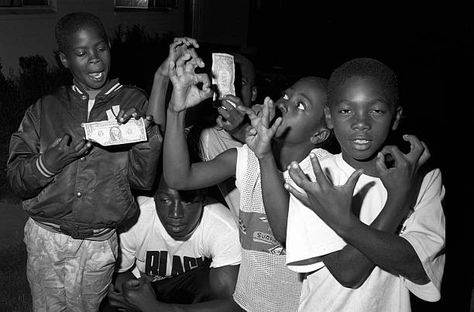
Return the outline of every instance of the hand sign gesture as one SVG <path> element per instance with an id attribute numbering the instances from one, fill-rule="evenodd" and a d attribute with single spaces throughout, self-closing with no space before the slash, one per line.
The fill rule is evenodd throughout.
<path id="1" fill-rule="evenodd" d="M 289 172 L 290 176 L 297 185 L 304 190 L 305 194 L 286 182 L 285 187 L 286 189 L 304 204 L 312 210 L 324 221 L 337 232 L 341 225 L 349 225 L 356 216 L 351 212 L 351 205 L 355 186 L 363 170 L 355 170 L 343 186 L 335 186 L 322 169 L 316 156 L 311 152 L 310 157 L 316 181 L 312 182 L 304 173 L 295 161 L 290 165 Z"/>
<path id="2" fill-rule="evenodd" d="M 274 116 L 275 107 L 273 102 L 268 96 L 264 100 L 262 115 L 258 116 L 251 108 L 240 106 L 236 107 L 248 115 L 252 126 L 248 132 L 246 138 L 246 142 L 249 147 L 255 154 L 258 158 L 262 158 L 269 153 L 271 153 L 271 141 L 282 121 L 282 117 L 278 117 L 270 128 L 271 116 Z"/>
<path id="3" fill-rule="evenodd" d="M 195 73 L 195 69 L 200 65 L 202 61 L 200 58 L 192 57 L 191 54 L 185 54 L 177 60 L 170 62 L 170 70 L 169 68 L 170 79 L 173 85 L 173 90 L 169 108 L 174 111 L 179 112 L 196 105 L 202 101 L 212 96 L 213 92 L 210 88 L 210 81 L 208 75 L 204 73 L 200 74 Z M 197 87 L 202 83 L 202 88 Z"/>
<path id="4" fill-rule="evenodd" d="M 380 177 L 385 187 L 392 198 L 404 201 L 407 205 L 403 205 L 408 209 L 410 204 L 414 204 L 416 199 L 423 175 L 423 170 L 420 170 L 430 157 L 430 153 L 425 143 L 419 140 L 416 136 L 410 135 L 404 135 L 402 138 L 410 143 L 410 150 L 407 154 L 403 154 L 397 146 L 386 146 L 381 150 L 377 156 L 376 166 Z M 388 168 L 385 163 L 385 158 L 390 154 L 393 159 L 394 163 L 392 167 Z"/>
<path id="5" fill-rule="evenodd" d="M 56 173 L 60 171 L 66 166 L 76 160 L 86 155 L 92 147 L 91 143 L 85 140 L 80 141 L 74 145 L 72 145 L 71 138 L 70 134 L 64 134 L 63 138 L 58 138 L 44 151 L 43 156 L 43 162 L 47 169 L 53 173 Z"/>
<path id="6" fill-rule="evenodd" d="M 181 57 L 186 54 L 190 54 L 194 58 L 199 58 L 194 48 L 199 48 L 199 45 L 195 39 L 187 37 L 178 37 L 173 39 L 175 40 L 170 44 L 168 57 L 163 61 L 157 70 L 155 74 L 161 75 L 165 77 L 169 77 L 170 62 L 175 61 Z M 204 62 L 201 60 L 198 63 L 199 67 L 204 67 Z"/>

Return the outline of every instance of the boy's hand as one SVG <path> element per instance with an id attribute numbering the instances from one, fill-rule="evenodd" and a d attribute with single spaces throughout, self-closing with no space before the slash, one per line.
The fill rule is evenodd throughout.
<path id="1" fill-rule="evenodd" d="M 110 305 L 115 308 L 119 311 L 136 311 L 135 307 L 129 304 L 125 299 L 122 292 L 118 289 L 115 288 L 113 284 L 110 284 L 107 296 Z"/>
<path id="2" fill-rule="evenodd" d="M 170 79 L 173 84 L 173 90 L 170 102 L 169 109 L 175 112 L 179 112 L 196 105 L 202 101 L 212 96 L 213 92 L 210 87 L 211 85 L 208 75 L 204 73 L 198 74 L 194 72 L 200 61 L 194 58 L 189 54 L 185 54 L 175 62 L 173 61 L 170 62 Z M 202 84 L 201 88 L 198 87 L 198 84 Z"/>
<path id="3" fill-rule="evenodd" d="M 355 171 L 349 178 L 344 185 L 339 186 L 335 186 L 322 169 L 316 156 L 311 152 L 310 157 L 316 181 L 312 182 L 304 173 L 295 161 L 289 167 L 289 172 L 290 176 L 297 185 L 304 190 L 305 194 L 289 184 L 285 182 L 285 188 L 304 204 L 312 210 L 324 221 L 332 228 L 336 231 L 342 226 L 351 224 L 352 221 L 358 218 L 351 212 L 351 205 L 355 186 L 362 172 L 360 169 Z"/>
<path id="4" fill-rule="evenodd" d="M 195 39 L 187 37 L 177 37 L 169 46 L 169 52 L 168 56 L 161 64 L 155 73 L 155 75 L 160 75 L 165 77 L 169 77 L 169 70 L 171 61 L 175 61 L 179 58 L 186 54 L 190 54 L 194 58 L 199 58 L 194 48 L 199 48 L 199 45 Z M 200 67 L 204 67 L 204 62 L 200 59 L 198 66 Z"/>
<path id="5" fill-rule="evenodd" d="M 73 146 L 71 141 L 71 137 L 69 134 L 65 134 L 62 138 L 57 138 L 44 152 L 42 156 L 43 162 L 47 169 L 53 173 L 56 173 L 62 170 L 64 167 L 87 154 L 91 150 L 92 145 L 88 140 L 83 139 L 79 142 Z"/>
<path id="6" fill-rule="evenodd" d="M 123 296 L 128 304 L 140 311 L 148 311 L 152 310 L 157 307 L 158 301 L 156 300 L 156 296 L 151 284 L 146 278 L 143 277 L 137 280 L 129 280 L 123 284 L 122 288 Z"/>
<path id="7" fill-rule="evenodd" d="M 219 115 L 216 120 L 217 125 L 228 132 L 231 133 L 240 126 L 243 122 L 245 118 L 246 113 L 236 108 L 239 106 L 242 106 L 242 102 L 240 98 L 231 95 L 227 95 L 221 100 L 222 106 L 218 107 L 218 111 Z"/>
<path id="8" fill-rule="evenodd" d="M 430 157 L 430 153 L 425 143 L 413 135 L 404 135 L 402 138 L 410 143 L 410 151 L 406 154 L 402 153 L 398 147 L 394 146 L 385 146 L 377 156 L 376 165 L 381 179 L 389 195 L 389 199 L 399 200 L 405 202 L 404 208 L 408 209 L 415 203 L 423 176 L 423 166 Z M 387 167 L 385 161 L 386 156 L 390 154 L 393 159 L 393 166 Z"/>
<path id="9" fill-rule="evenodd" d="M 282 121 L 282 117 L 278 117 L 270 128 L 271 116 L 274 115 L 275 107 L 273 101 L 267 96 L 264 101 L 262 114 L 259 116 L 251 109 L 244 106 L 240 106 L 236 107 L 241 111 L 244 112 L 249 116 L 252 128 L 247 132 L 246 142 L 249 147 L 255 154 L 260 159 L 272 153 L 271 148 L 271 141 Z"/>

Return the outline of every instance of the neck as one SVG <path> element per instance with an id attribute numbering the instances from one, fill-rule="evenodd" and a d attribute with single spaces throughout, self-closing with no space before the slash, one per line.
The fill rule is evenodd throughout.
<path id="1" fill-rule="evenodd" d="M 308 156 L 310 152 L 315 146 L 309 142 L 299 143 L 292 144 L 279 141 L 274 141 L 272 148 L 275 159 L 280 171 L 285 171 L 290 163 L 294 161 L 299 163 Z"/>

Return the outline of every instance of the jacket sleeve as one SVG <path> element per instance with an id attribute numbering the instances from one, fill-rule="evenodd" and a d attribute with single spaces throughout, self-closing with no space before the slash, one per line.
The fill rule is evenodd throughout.
<path id="1" fill-rule="evenodd" d="M 157 173 L 161 152 L 163 139 L 160 132 L 159 126 L 157 124 L 153 124 L 147 128 L 147 133 L 148 141 L 133 145 L 129 152 L 128 177 L 129 182 L 132 189 L 141 190 L 151 190 L 153 187 Z M 148 107 L 148 101 L 145 96 L 142 101 L 135 100 L 135 103 L 140 102 L 138 109 L 142 112 L 146 112 Z"/>
<path id="2" fill-rule="evenodd" d="M 9 184 L 14 193 L 24 200 L 36 196 L 47 185 L 52 181 L 54 175 L 44 167 L 40 151 L 40 136 L 39 132 L 40 122 L 41 103 L 40 99 L 36 104 L 28 108 L 20 125 L 17 131 L 11 135 L 9 150 L 9 155 L 7 163 L 7 176 Z"/>

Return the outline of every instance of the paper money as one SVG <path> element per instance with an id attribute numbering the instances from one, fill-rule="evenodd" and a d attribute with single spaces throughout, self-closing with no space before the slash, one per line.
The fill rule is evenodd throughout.
<path id="1" fill-rule="evenodd" d="M 124 124 L 120 124 L 115 120 L 95 122 L 83 123 L 82 126 L 85 132 L 85 139 L 95 142 L 103 146 L 107 146 L 125 144 L 140 142 L 147 140 L 144 118 L 136 119 L 132 118 Z"/>
<path id="2" fill-rule="evenodd" d="M 212 75 L 213 73 L 212 83 L 217 85 L 219 93 L 219 99 L 221 99 L 225 96 L 230 94 L 236 96 L 234 83 L 235 77 L 235 69 L 234 58 L 232 55 L 224 53 L 212 53 Z"/>

